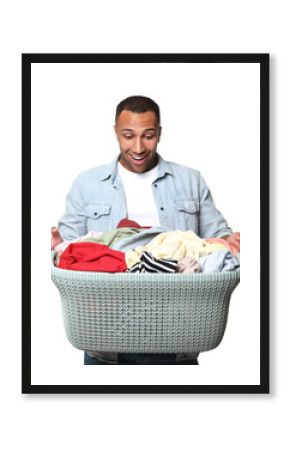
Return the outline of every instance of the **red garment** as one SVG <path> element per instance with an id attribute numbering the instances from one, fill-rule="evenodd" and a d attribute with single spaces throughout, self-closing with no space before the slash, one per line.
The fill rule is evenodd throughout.
<path id="1" fill-rule="evenodd" d="M 127 269 L 125 258 L 125 253 L 114 250 L 105 245 L 93 242 L 76 242 L 69 245 L 61 255 L 60 258 L 58 267 L 63 269 L 85 271 L 112 272 L 125 272 Z"/>
<path id="2" fill-rule="evenodd" d="M 142 226 L 140 225 L 136 222 L 132 220 L 130 220 L 126 218 L 124 218 L 118 223 L 117 228 L 127 227 L 140 228 L 152 228 L 148 226 Z"/>

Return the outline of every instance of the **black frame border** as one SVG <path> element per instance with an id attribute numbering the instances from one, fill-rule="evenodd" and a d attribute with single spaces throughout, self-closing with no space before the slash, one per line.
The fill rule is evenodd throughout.
<path id="1" fill-rule="evenodd" d="M 160 54 L 138 53 L 59 54 L 46 54 L 32 53 L 22 55 L 22 393 L 45 394 L 211 394 L 269 394 L 269 388 L 269 286 L 269 245 L 265 245 L 269 240 L 269 94 L 269 65 L 270 55 L 266 53 L 237 53 L 209 54 L 173 53 Z M 260 259 L 260 385 L 255 385 L 31 385 L 31 378 L 31 67 L 32 63 L 256 63 L 260 64 L 260 235 Z"/>

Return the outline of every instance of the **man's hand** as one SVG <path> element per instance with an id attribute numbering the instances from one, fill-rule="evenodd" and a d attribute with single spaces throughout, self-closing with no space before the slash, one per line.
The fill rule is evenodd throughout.
<path id="1" fill-rule="evenodd" d="M 58 230 L 56 227 L 52 227 L 51 230 L 51 250 L 53 250 L 54 249 L 56 245 L 61 244 L 59 243 L 63 242 L 63 239 L 62 239 Z"/>
<path id="2" fill-rule="evenodd" d="M 240 252 L 240 232 L 235 232 L 230 235 L 223 237 L 227 242 L 233 249 L 235 253 L 235 254 L 239 252 Z"/>

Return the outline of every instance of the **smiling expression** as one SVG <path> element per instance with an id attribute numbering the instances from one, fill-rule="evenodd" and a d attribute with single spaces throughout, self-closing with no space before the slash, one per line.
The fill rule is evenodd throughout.
<path id="1" fill-rule="evenodd" d="M 123 110 L 117 119 L 115 126 L 115 131 L 117 139 L 119 143 L 121 153 L 120 162 L 126 169 L 132 172 L 141 173 L 147 172 L 157 165 L 157 161 L 156 152 L 158 143 L 160 139 L 161 129 L 159 125 L 157 117 L 153 111 L 149 111 L 142 113 L 137 113 L 126 110 Z"/>

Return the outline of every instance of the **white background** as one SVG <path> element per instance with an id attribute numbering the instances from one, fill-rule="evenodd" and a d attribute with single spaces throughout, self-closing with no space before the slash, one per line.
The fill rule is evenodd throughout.
<path id="1" fill-rule="evenodd" d="M 244 1 L 239 4 L 224 0 L 203 3 L 190 1 L 160 3 L 149 1 L 139 5 L 135 1 L 107 2 L 105 7 L 90 1 L 52 1 L 48 3 L 36 1 L 12 1 L 1 9 L 1 135 L 2 164 L 1 179 L 3 257 L 1 263 L 3 267 L 1 338 L 1 396 L 2 422 L 1 445 L 5 448 L 75 448 L 93 446 L 108 448 L 133 448 L 164 447 L 172 449 L 193 447 L 230 449 L 255 448 L 272 449 L 280 439 L 288 447 L 289 361 L 288 357 L 289 329 L 288 261 L 285 249 L 287 241 L 289 174 L 289 79 L 290 75 L 288 14 L 286 1 Z M 272 299 L 271 314 L 272 333 L 271 338 L 271 395 L 170 395 L 166 396 L 122 395 L 77 395 L 21 395 L 21 366 L 20 345 L 21 333 L 20 232 L 21 216 L 20 197 L 21 159 L 21 52 L 259 52 L 271 52 L 271 232 L 273 240 L 271 246 L 271 295 Z M 227 164 L 239 170 L 239 163 L 234 156 Z M 212 186 L 218 204 L 218 186 Z M 248 364 L 246 348 L 243 363 Z M 203 171 L 210 185 L 209 174 Z"/>
<path id="2" fill-rule="evenodd" d="M 259 285 L 259 198 L 260 64 L 128 64 L 32 64 L 32 369 L 32 384 L 234 384 L 260 384 L 260 363 L 259 342 L 260 338 Z M 52 224 L 56 224 L 64 209 L 64 198 L 75 176 L 83 170 L 112 161 L 119 151 L 113 129 L 115 109 L 119 101 L 131 94 L 147 95 L 155 99 L 161 108 L 162 137 L 158 149 L 164 158 L 197 168 L 202 172 L 212 190 L 217 205 L 235 230 L 240 230 L 242 238 L 242 282 L 233 295 L 225 338 L 217 350 L 200 355 L 200 368 L 185 366 L 173 368 L 155 366 L 123 367 L 103 367 L 94 370 L 82 366 L 83 352 L 70 348 L 60 319 L 61 313 L 59 294 L 50 279 L 49 231 Z M 232 159 L 238 162 L 238 167 L 232 167 L 229 163 Z M 246 349 L 247 365 L 242 356 Z"/>

